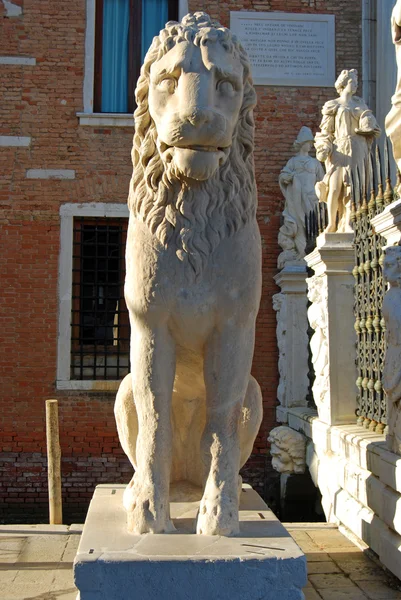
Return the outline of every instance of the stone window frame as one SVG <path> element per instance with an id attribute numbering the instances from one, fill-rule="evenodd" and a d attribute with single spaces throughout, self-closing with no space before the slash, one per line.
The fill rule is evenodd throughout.
<path id="1" fill-rule="evenodd" d="M 75 380 L 71 379 L 70 367 L 71 363 L 71 321 L 73 266 L 73 225 L 75 217 L 109 218 L 114 220 L 120 218 L 128 219 L 130 213 L 126 204 L 97 202 L 81 204 L 73 203 L 66 203 L 60 207 L 60 245 L 59 268 L 58 303 L 59 304 L 58 317 L 57 362 L 56 390 L 98 391 L 116 391 L 121 380 Z"/>
<path id="2" fill-rule="evenodd" d="M 94 85 L 95 63 L 95 26 L 96 0 L 86 0 L 86 21 L 85 44 L 84 74 L 83 89 L 83 101 L 84 111 L 76 113 L 79 120 L 79 124 L 84 126 L 101 127 L 134 127 L 134 122 L 133 115 L 129 113 L 95 113 L 93 109 L 94 103 Z M 178 0 L 178 12 L 180 20 L 188 11 L 188 0 Z"/>

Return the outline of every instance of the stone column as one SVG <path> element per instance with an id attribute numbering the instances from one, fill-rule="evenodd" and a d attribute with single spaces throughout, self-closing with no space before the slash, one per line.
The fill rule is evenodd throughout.
<path id="1" fill-rule="evenodd" d="M 382 377 L 382 382 L 387 398 L 387 417 L 386 440 L 388 448 L 401 456 L 401 408 L 400 404 L 401 396 L 401 200 L 397 200 L 385 208 L 383 212 L 372 219 L 372 223 L 375 233 L 379 234 L 385 238 L 387 244 L 384 248 L 383 273 L 384 278 L 388 285 L 388 289 L 383 300 L 382 312 L 386 325 L 386 352 Z"/>
<path id="2" fill-rule="evenodd" d="M 354 278 L 352 272 L 355 262 L 353 243 L 353 233 L 323 233 L 317 239 L 317 248 L 304 258 L 315 273 L 308 281 L 308 296 L 312 304 L 308 310 L 308 316 L 311 326 L 315 331 L 310 342 L 316 378 L 312 389 L 320 420 L 329 425 L 335 425 L 355 422 L 356 398 L 357 393 L 356 382 L 357 375 L 355 362 L 356 358 L 356 336 L 354 328 Z"/>
<path id="3" fill-rule="evenodd" d="M 387 206 L 381 213 L 374 217 L 373 217 L 371 221 L 374 231 L 385 238 L 387 243 L 386 247 L 400 244 L 401 240 L 401 199 L 398 199 Z"/>
<path id="4" fill-rule="evenodd" d="M 273 296 L 273 307 L 277 312 L 277 341 L 279 352 L 279 370 L 280 380 L 277 395 L 280 405 L 277 409 L 277 421 L 282 422 L 287 422 L 287 408 L 307 406 L 307 398 L 309 385 L 308 372 L 308 355 L 307 287 L 306 281 L 307 275 L 307 269 L 304 261 L 291 261 L 274 277 L 282 292 Z"/>

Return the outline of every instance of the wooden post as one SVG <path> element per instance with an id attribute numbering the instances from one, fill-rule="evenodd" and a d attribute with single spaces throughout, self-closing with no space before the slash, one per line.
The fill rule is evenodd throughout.
<path id="1" fill-rule="evenodd" d="M 61 483 L 61 453 L 59 439 L 58 408 L 58 401 L 55 399 L 50 399 L 46 401 L 46 424 L 47 446 L 48 468 L 49 515 L 49 520 L 50 524 L 62 524 L 62 506 Z"/>

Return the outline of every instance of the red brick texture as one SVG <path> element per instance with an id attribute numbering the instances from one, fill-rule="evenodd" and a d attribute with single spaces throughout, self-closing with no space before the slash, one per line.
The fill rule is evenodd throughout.
<path id="1" fill-rule="evenodd" d="M 129 480 L 131 468 L 118 443 L 113 414 L 114 395 L 105 393 L 61 392 L 55 390 L 58 310 L 58 268 L 60 237 L 59 207 L 66 202 L 126 202 L 131 167 L 130 154 L 133 132 L 131 128 L 96 128 L 80 126 L 76 114 L 83 110 L 83 92 L 85 27 L 85 0 L 40 0 L 12 0 L 24 8 L 20 17 L 7 18 L 0 1 L 0 56 L 36 57 L 36 66 L 0 65 L 2 80 L 0 88 L 0 135 L 32 136 L 30 148 L 0 148 L 0 219 L 1 229 L 0 294 L 2 342 L 0 346 L 1 397 L 0 402 L 0 505 L 5 508 L 4 520 L 19 512 L 24 521 L 46 518 L 47 492 L 46 476 L 45 399 L 59 398 L 61 440 L 63 459 L 63 496 L 66 519 L 81 518 L 97 482 L 125 482 Z M 259 194 L 258 219 L 263 239 L 263 295 L 258 321 L 253 373 L 262 387 L 264 403 L 264 420 L 251 458 L 243 474 L 268 498 L 270 486 L 267 434 L 275 422 L 277 378 L 277 355 L 272 295 L 278 291 L 273 280 L 278 252 L 277 234 L 283 201 L 277 182 L 279 172 L 290 156 L 292 143 L 302 125 L 318 129 L 321 105 L 335 93 L 332 88 L 302 88 L 259 86 L 257 90 L 255 167 Z M 190 9 L 206 11 L 229 27 L 229 10 L 285 11 L 336 14 L 336 70 L 361 67 L 361 0 L 284 0 L 231 2 L 207 0 L 189 0 Z M 75 169 L 76 179 L 66 181 L 25 179 L 26 169 Z"/>

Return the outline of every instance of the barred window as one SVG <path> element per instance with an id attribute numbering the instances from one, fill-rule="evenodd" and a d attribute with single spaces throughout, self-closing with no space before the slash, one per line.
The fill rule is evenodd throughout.
<path id="1" fill-rule="evenodd" d="M 73 241 L 73 262 L 71 340 L 71 379 L 80 380 L 117 380 L 122 378 L 129 372 L 129 320 L 123 292 L 125 273 L 125 250 L 128 219 L 92 218 L 74 218 Z"/>

